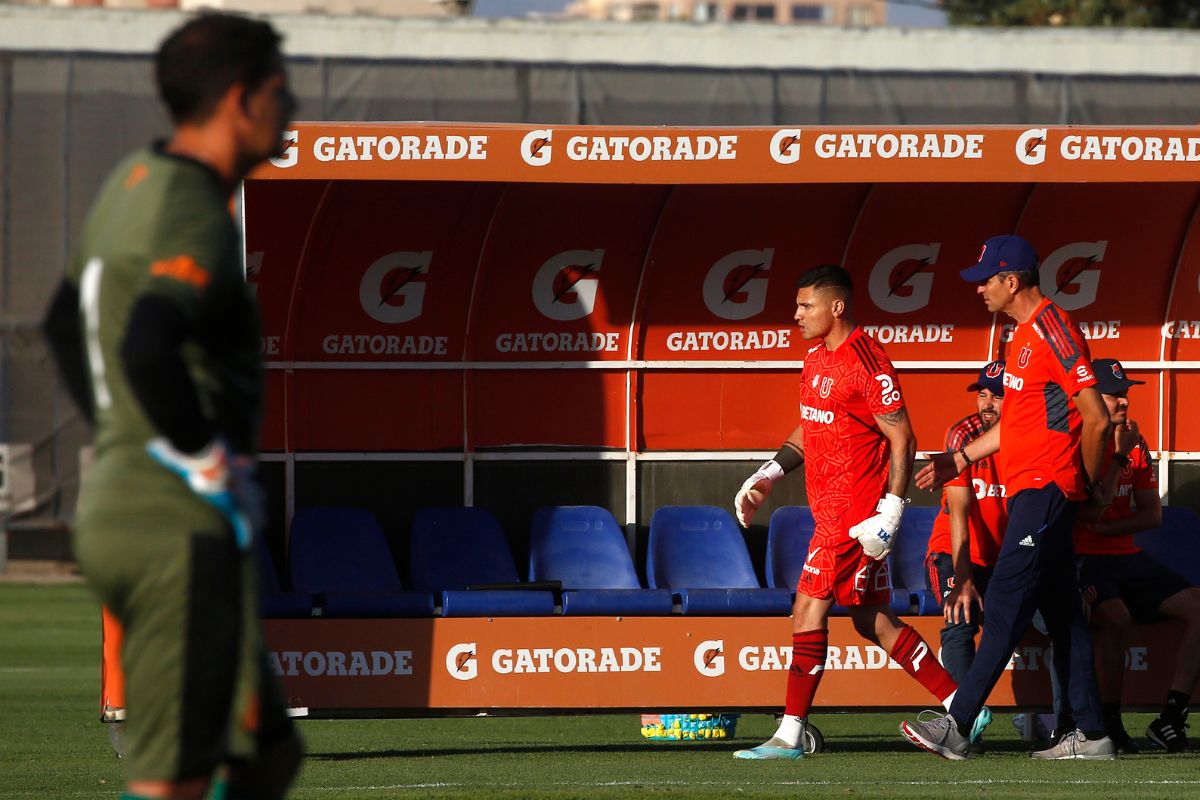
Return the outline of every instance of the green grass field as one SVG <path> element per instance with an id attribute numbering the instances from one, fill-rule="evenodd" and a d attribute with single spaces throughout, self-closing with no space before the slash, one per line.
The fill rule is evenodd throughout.
<path id="1" fill-rule="evenodd" d="M 956 764 L 913 750 L 897 733 L 900 714 L 814 715 L 826 737 L 829 753 L 792 763 L 734 761 L 730 750 L 759 742 L 774 729 L 769 715 L 743 716 L 735 741 L 651 744 L 640 737 L 638 719 L 630 715 L 530 718 L 485 718 L 413 720 L 310 720 L 300 722 L 310 755 L 293 797 L 326 800 L 403 797 L 480 798 L 775 797 L 954 798 L 966 795 L 987 797 L 1174 798 L 1200 796 L 1200 759 L 1195 755 L 1141 755 L 1114 762 L 1032 762 L 1005 714 L 998 714 L 988 735 L 989 754 Z M 0 798 L 115 798 L 122 783 L 121 766 L 98 719 L 99 612 L 83 585 L 0 585 Z M 1150 715 L 1127 715 L 1130 731 L 1143 729 Z"/>

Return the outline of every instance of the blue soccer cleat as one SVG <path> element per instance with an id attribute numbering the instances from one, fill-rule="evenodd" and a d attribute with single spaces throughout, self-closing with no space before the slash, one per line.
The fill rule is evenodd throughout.
<path id="1" fill-rule="evenodd" d="M 984 705 L 976 717 L 973 724 L 970 733 L 969 740 L 972 744 L 976 742 L 991 722 L 993 717 L 992 712 Z"/>
<path id="2" fill-rule="evenodd" d="M 733 756 L 738 759 L 753 760 L 796 760 L 804 757 L 805 753 L 803 747 L 794 747 L 787 744 L 782 740 L 774 737 L 765 743 L 753 748 L 735 751 Z"/>

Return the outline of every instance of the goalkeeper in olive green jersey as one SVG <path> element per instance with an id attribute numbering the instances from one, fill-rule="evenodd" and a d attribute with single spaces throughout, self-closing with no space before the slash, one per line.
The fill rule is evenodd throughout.
<path id="1" fill-rule="evenodd" d="M 92 589 L 125 627 L 127 797 L 203 798 L 215 775 L 222 798 L 283 798 L 299 766 L 302 750 L 267 666 L 258 613 L 253 542 L 257 501 L 251 461 L 256 448 L 262 386 L 257 309 L 242 276 L 238 234 L 229 212 L 230 194 L 252 168 L 278 152 L 294 103 L 286 82 L 278 34 L 267 23 L 226 14 L 203 14 L 169 35 L 156 56 L 156 79 L 175 126 L 171 139 L 132 153 L 113 171 L 90 210 L 77 251 L 44 323 L 66 385 L 95 427 L 96 457 L 79 499 L 74 544 L 77 559 Z"/>

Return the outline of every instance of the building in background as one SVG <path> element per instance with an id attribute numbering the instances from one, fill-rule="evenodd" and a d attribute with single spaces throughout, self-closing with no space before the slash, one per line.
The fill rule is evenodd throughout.
<path id="1" fill-rule="evenodd" d="M 749 22 L 808 25 L 825 25 L 863 27 L 879 26 L 887 23 L 887 3 L 878 0 L 577 0 L 567 7 L 565 15 L 571 18 L 627 22 L 636 21 Z"/>
<path id="2" fill-rule="evenodd" d="M 99 7 L 117 9 L 175 9 L 187 12 L 195 12 L 206 9 L 254 14 L 302 14 L 440 18 L 466 16 L 472 12 L 473 0 L 8 0 L 14 4 L 68 7 Z"/>

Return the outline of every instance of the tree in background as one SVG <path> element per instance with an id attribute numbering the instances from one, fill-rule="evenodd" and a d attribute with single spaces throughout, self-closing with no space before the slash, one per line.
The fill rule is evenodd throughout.
<path id="1" fill-rule="evenodd" d="M 1200 28 L 1200 0 L 940 0 L 948 13 L 951 24 L 991 26 L 1051 26 Z"/>

